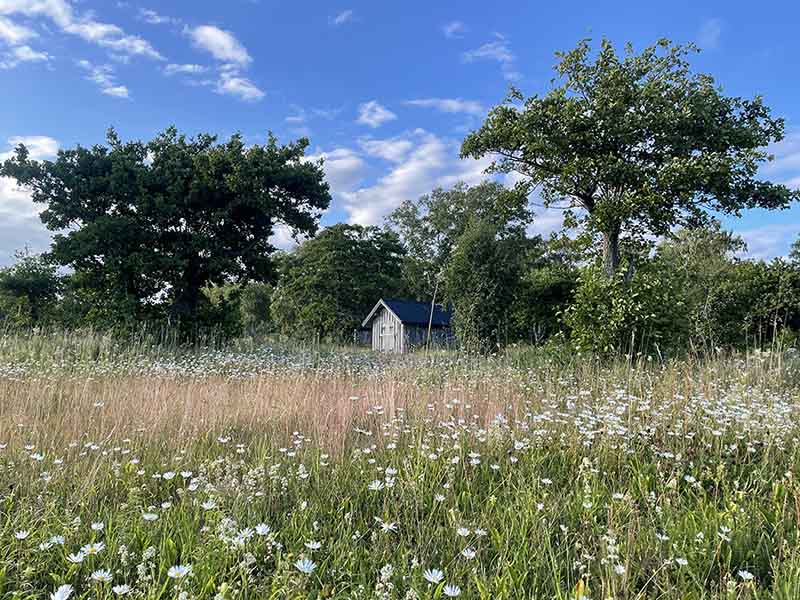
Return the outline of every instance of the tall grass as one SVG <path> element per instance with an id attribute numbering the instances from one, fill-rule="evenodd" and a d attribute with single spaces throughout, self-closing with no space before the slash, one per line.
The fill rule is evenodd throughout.
<path id="1" fill-rule="evenodd" d="M 79 598 L 440 598 L 455 594 L 465 598 L 798 598 L 800 594 L 797 359 L 788 354 L 762 353 L 660 363 L 644 360 L 601 361 L 522 350 L 483 360 L 446 353 L 395 358 L 323 348 L 290 347 L 188 348 L 142 342 L 119 345 L 98 335 L 87 338 L 64 336 L 4 339 L 0 351 L 0 598 L 47 598 L 64 584 Z"/>

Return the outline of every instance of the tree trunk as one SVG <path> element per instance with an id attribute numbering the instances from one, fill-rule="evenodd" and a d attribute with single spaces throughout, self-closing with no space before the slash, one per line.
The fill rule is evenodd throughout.
<path id="1" fill-rule="evenodd" d="M 605 273 L 608 278 L 612 278 L 616 273 L 620 263 L 620 251 L 619 247 L 620 225 L 611 225 L 608 230 L 603 233 L 603 265 Z"/>

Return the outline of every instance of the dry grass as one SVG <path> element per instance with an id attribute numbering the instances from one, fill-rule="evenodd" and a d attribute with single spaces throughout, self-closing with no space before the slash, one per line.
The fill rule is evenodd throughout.
<path id="1" fill-rule="evenodd" d="M 449 399 L 458 397 L 474 407 L 471 413 L 491 417 L 509 402 L 517 403 L 521 391 L 480 385 L 464 395 L 463 387 L 452 383 L 434 387 L 422 387 L 401 377 L 362 379 L 307 375 L 302 377 L 266 376 L 240 380 L 221 378 L 156 378 L 134 377 L 81 380 L 64 378 L 3 382 L 0 394 L 0 440 L 25 443 L 33 439 L 45 447 L 61 447 L 76 439 L 105 439 L 118 436 L 131 437 L 133 432 L 143 441 L 157 441 L 178 445 L 187 440 L 231 430 L 254 433 L 268 433 L 288 437 L 294 430 L 301 430 L 330 450 L 341 450 L 354 427 L 363 425 L 379 412 L 393 414 L 400 409 L 419 416 L 430 403 L 440 407 Z"/>
<path id="2" fill-rule="evenodd" d="M 455 356 L 375 365 L 336 354 L 313 363 L 268 354 L 171 356 L 161 352 L 158 369 L 147 373 L 148 350 L 132 349 L 121 361 L 110 346 L 98 355 L 96 343 L 73 342 L 72 363 L 61 359 L 57 344 L 38 340 L 35 353 L 21 344 L 0 357 L 0 592 L 44 599 L 60 585 L 73 585 L 76 598 L 114 598 L 111 586 L 93 579 L 98 569 L 108 569 L 115 585 L 130 586 L 133 599 L 162 600 L 187 592 L 191 598 L 441 599 L 445 583 L 461 588 L 460 597 L 498 600 L 584 597 L 635 600 L 646 598 L 796 598 L 800 583 L 799 473 L 800 408 L 797 364 L 776 355 L 735 356 L 666 364 L 554 359 L 521 354 L 477 361 Z M 184 582 L 170 579 L 169 569 L 178 564 L 191 566 L 194 574 Z M 445 579 L 433 585 L 425 569 L 441 569 Z M 92 541 L 104 544 L 101 553 L 82 555 Z M 314 562 L 314 573 L 302 574 L 302 557 Z"/>

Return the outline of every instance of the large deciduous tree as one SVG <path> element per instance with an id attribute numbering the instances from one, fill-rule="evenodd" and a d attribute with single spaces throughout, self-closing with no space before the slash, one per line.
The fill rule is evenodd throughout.
<path id="1" fill-rule="evenodd" d="M 524 193 L 539 188 L 545 204 L 567 209 L 565 225 L 583 224 L 589 232 L 601 236 L 604 271 L 609 278 L 618 271 L 624 243 L 639 243 L 668 233 L 675 225 L 690 227 L 705 225 L 715 212 L 737 215 L 745 208 L 786 208 L 800 193 L 757 178 L 758 167 L 770 159 L 765 146 L 782 139 L 784 126 L 758 96 L 752 99 L 725 96 L 710 75 L 693 73 L 687 60 L 695 46 L 674 46 L 664 39 L 637 55 L 629 44 L 621 57 L 605 39 L 595 55 L 586 39 L 569 52 L 559 54 L 557 85 L 545 95 L 526 98 L 514 89 L 505 103 L 493 109 L 480 129 L 465 137 L 461 156 L 478 158 L 492 154 L 496 159 L 489 171 L 522 175 L 519 187 Z"/>
<path id="2" fill-rule="evenodd" d="M 164 306 L 171 317 L 191 323 L 203 298 L 202 289 L 208 285 L 249 279 L 269 281 L 275 277 L 270 255 L 274 250 L 270 237 L 278 223 L 289 227 L 295 234 L 315 234 L 320 213 L 330 204 L 330 193 L 320 163 L 304 160 L 307 139 L 281 146 L 271 134 L 266 144 L 247 146 L 239 134 L 220 144 L 213 135 L 202 134 L 190 139 L 171 127 L 149 142 L 123 142 L 112 128 L 107 135 L 107 144 L 60 151 L 55 161 L 34 161 L 25 146 L 19 146 L 0 171 L 31 190 L 33 200 L 46 207 L 40 216 L 47 227 L 56 233 L 50 255 L 55 262 L 73 269 L 82 283 L 102 292 L 97 296 L 116 303 L 129 319 L 139 319 L 151 306 Z"/>
<path id="3" fill-rule="evenodd" d="M 382 297 L 396 296 L 402 293 L 402 281 L 400 277 L 404 249 L 395 233 L 374 227 L 364 227 L 357 225 L 338 224 L 322 230 L 318 236 L 303 243 L 293 252 L 282 258 L 280 282 L 272 294 L 271 310 L 274 321 L 283 333 L 309 339 L 348 340 L 372 306 Z"/>
<path id="4" fill-rule="evenodd" d="M 404 266 L 404 275 L 411 294 L 421 300 L 429 300 L 436 289 L 437 279 L 443 271 L 458 240 L 475 219 L 493 224 L 498 236 L 522 235 L 526 227 L 533 219 L 526 196 L 518 194 L 496 182 L 486 181 L 471 187 L 461 181 L 449 189 L 438 188 L 414 201 L 406 200 L 387 217 L 387 224 L 399 234 L 407 250 L 407 256 Z"/>
<path id="5" fill-rule="evenodd" d="M 485 354 L 498 350 L 509 337 L 510 313 L 516 291 L 519 285 L 519 276 L 523 253 L 524 241 L 520 235 L 513 236 L 499 235 L 497 224 L 489 220 L 473 219 L 457 240 L 444 274 L 444 288 L 446 300 L 454 306 L 454 328 L 462 348 L 469 352 Z"/>

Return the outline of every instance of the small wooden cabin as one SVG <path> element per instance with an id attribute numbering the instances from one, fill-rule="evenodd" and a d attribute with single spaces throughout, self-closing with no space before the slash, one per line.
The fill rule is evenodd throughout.
<path id="1" fill-rule="evenodd" d="M 405 353 L 425 346 L 428 340 L 429 326 L 431 334 L 431 344 L 439 346 L 453 341 L 451 326 L 451 312 L 440 305 L 432 305 L 431 303 L 396 299 L 380 299 L 363 322 L 362 328 L 371 330 L 372 350 L 384 352 Z"/>

